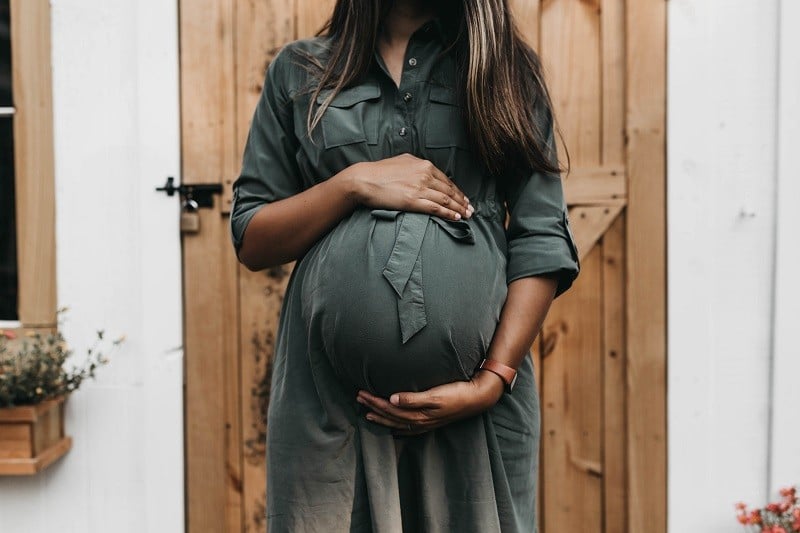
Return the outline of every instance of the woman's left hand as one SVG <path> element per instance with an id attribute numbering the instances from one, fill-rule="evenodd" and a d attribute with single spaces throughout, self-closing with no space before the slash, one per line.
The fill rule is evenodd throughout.
<path id="1" fill-rule="evenodd" d="M 496 374 L 483 370 L 477 372 L 470 381 L 459 381 L 438 386 L 418 393 L 406 392 L 396 393 L 391 396 L 389 401 L 363 390 L 359 391 L 357 401 L 367 407 L 370 411 L 366 416 L 368 420 L 394 429 L 397 435 L 415 435 L 435 429 L 457 420 L 478 414 L 492 407 L 500 398 L 504 391 L 504 383 Z"/>

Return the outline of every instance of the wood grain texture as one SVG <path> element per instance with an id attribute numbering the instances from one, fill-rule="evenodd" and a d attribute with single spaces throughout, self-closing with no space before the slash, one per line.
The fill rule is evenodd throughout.
<path id="1" fill-rule="evenodd" d="M 591 4 L 569 0 L 553 0 L 541 6 L 541 53 L 546 78 L 553 101 L 556 123 L 562 130 L 564 138 L 557 137 L 561 159 L 565 158 L 565 143 L 569 152 L 571 163 L 577 167 L 598 165 L 602 162 L 600 153 L 602 128 L 601 96 L 602 92 L 600 51 L 601 41 L 599 9 Z"/>
<path id="2" fill-rule="evenodd" d="M 543 352 L 542 429 L 544 451 L 542 467 L 545 475 L 543 506 L 544 532 L 577 531 L 588 533 L 602 532 L 603 473 L 602 458 L 602 361 L 597 352 L 602 340 L 602 255 L 599 247 L 594 247 L 583 261 L 581 276 L 569 291 L 553 302 L 542 334 L 549 349 Z"/>
<path id="3" fill-rule="evenodd" d="M 297 38 L 302 38 L 314 36 L 331 15 L 335 4 L 335 0 L 296 0 L 296 24 Z"/>
<path id="4" fill-rule="evenodd" d="M 68 452 L 72 445 L 72 437 L 63 437 L 54 444 L 43 451 L 38 456 L 30 458 L 0 459 L 0 475 L 21 476 L 37 474 Z"/>
<path id="5" fill-rule="evenodd" d="M 579 257 L 581 261 L 591 252 L 593 247 L 602 237 L 622 209 L 621 205 L 610 205 L 608 206 L 581 206 L 570 209 L 569 214 L 571 225 L 574 231 L 576 247 L 578 248 Z"/>
<path id="6" fill-rule="evenodd" d="M 294 0 L 272 0 L 268 2 L 252 0 L 236 0 L 235 27 L 235 86 L 236 154 L 240 158 L 243 152 L 251 119 L 263 85 L 267 66 L 281 46 L 292 40 L 295 34 Z M 233 174 L 223 177 L 223 192 L 222 213 L 229 213 L 232 199 L 232 190 L 231 186 L 237 175 Z"/>
<path id="7" fill-rule="evenodd" d="M 240 265 L 234 253 L 223 254 L 221 261 L 223 285 L 220 299 L 219 310 L 224 322 L 221 340 L 224 348 L 224 366 L 225 446 L 226 496 L 225 509 L 226 531 L 238 532 L 243 530 L 245 508 L 243 498 L 243 482 L 242 429 L 243 407 L 241 392 L 242 388 L 241 375 L 242 357 L 238 327 L 240 308 L 240 299 L 238 291 L 237 272 Z M 222 242 L 219 246 L 224 251 L 230 247 L 230 237 L 226 223 L 227 219 L 223 217 L 218 217 L 222 229 L 219 235 Z"/>
<path id="8" fill-rule="evenodd" d="M 602 115 L 601 160 L 605 166 L 623 166 L 625 162 L 625 83 L 626 69 L 625 60 L 626 40 L 625 17 L 625 0 L 603 0 L 601 14 L 601 44 L 602 94 L 601 111 Z"/>
<path id="9" fill-rule="evenodd" d="M 237 440 L 231 425 L 238 408 L 230 403 L 239 397 L 228 392 L 236 373 L 235 316 L 231 311 L 236 305 L 231 300 L 235 295 L 228 230 L 217 202 L 216 209 L 199 210 L 201 232 L 183 235 L 185 328 L 186 430 L 186 454 L 187 532 L 223 532 L 240 525 L 241 509 L 236 503 L 238 459 L 231 456 L 230 439 Z M 222 177 L 236 172 L 239 157 L 235 154 L 234 73 L 234 36 L 235 6 L 232 0 L 182 0 L 180 7 L 181 73 L 182 181 L 197 183 L 220 183 Z"/>
<path id="10" fill-rule="evenodd" d="M 538 52 L 540 45 L 540 0 L 511 0 L 510 4 L 513 16 L 522 35 L 526 41 L 534 50 Z"/>
<path id="11" fill-rule="evenodd" d="M 576 169 L 570 172 L 568 176 L 564 181 L 564 192 L 568 205 L 625 205 L 627 196 L 625 171 L 624 167 L 588 167 Z"/>
<path id="12" fill-rule="evenodd" d="M 266 477 L 266 440 L 268 428 L 266 418 L 271 386 L 271 371 L 280 311 L 286 288 L 294 263 L 257 272 L 252 272 L 241 266 L 239 279 L 242 310 L 240 328 L 242 359 L 242 382 L 244 479 L 245 532 L 259 532 L 265 529 Z"/>
<path id="13" fill-rule="evenodd" d="M 0 460 L 9 459 L 30 458 L 35 456 L 32 434 L 32 424 L 24 423 L 0 423 Z"/>
<path id="14" fill-rule="evenodd" d="M 56 327 L 56 273 L 55 204 L 53 125 L 50 4 L 47 0 L 11 0 L 10 5 L 10 21 L 13 28 L 12 65 L 12 81 L 15 108 L 14 127 L 15 188 L 17 215 L 17 252 L 19 297 L 18 310 L 19 320 L 24 327 Z"/>
<path id="15" fill-rule="evenodd" d="M 627 261 L 626 314 L 628 377 L 628 421 L 629 481 L 628 506 L 630 531 L 646 531 L 661 533 L 666 531 L 666 315 L 665 179 L 666 43 L 666 2 L 654 0 L 627 3 L 626 23 L 628 44 L 626 48 L 627 86 L 626 116 L 628 147 Z"/>
<path id="16" fill-rule="evenodd" d="M 603 446 L 602 462 L 604 466 L 603 489 L 604 533 L 624 533 L 628 532 L 627 519 L 627 473 L 626 404 L 627 398 L 626 387 L 625 295 L 625 213 L 615 218 L 612 224 L 604 233 L 602 242 L 603 296 Z"/>
<path id="17" fill-rule="evenodd" d="M 242 458 L 241 490 L 243 514 L 242 531 L 259 532 L 265 530 L 266 478 L 266 410 L 268 405 L 270 372 L 279 313 L 291 266 L 254 273 L 237 263 L 235 275 L 238 298 L 237 323 L 238 350 L 241 362 L 238 393 L 241 410 L 241 422 L 238 452 Z M 268 65 L 281 46 L 295 38 L 295 0 L 273 0 L 269 2 L 257 2 L 253 0 L 237 0 L 235 65 L 236 69 L 236 143 L 238 155 L 243 151 L 255 107 L 262 90 Z M 228 199 L 231 182 L 223 183 Z"/>

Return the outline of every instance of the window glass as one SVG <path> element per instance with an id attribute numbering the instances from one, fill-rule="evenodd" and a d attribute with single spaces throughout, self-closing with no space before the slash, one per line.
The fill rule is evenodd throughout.
<path id="1" fill-rule="evenodd" d="M 0 0 L 0 320 L 18 320 L 18 291 L 15 208 L 13 126 L 13 99 L 11 77 L 11 57 L 9 0 Z"/>

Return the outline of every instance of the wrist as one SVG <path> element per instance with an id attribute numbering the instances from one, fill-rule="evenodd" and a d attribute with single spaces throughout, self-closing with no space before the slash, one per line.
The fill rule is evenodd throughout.
<path id="1" fill-rule="evenodd" d="M 355 208 L 364 202 L 363 186 L 360 178 L 365 162 L 358 162 L 349 166 L 334 176 L 341 185 L 343 189 L 343 195 L 350 205 Z"/>
<path id="2" fill-rule="evenodd" d="M 505 393 L 506 385 L 502 378 L 498 375 L 485 369 L 479 369 L 475 374 L 473 378 L 474 383 L 480 392 L 481 396 L 485 399 L 489 407 L 493 406 L 502 396 Z"/>

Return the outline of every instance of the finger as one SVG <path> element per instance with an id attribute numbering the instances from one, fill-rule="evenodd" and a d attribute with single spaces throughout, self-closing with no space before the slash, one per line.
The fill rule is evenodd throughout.
<path id="1" fill-rule="evenodd" d="M 376 413 L 384 417 L 392 419 L 402 424 L 408 424 L 410 423 L 416 425 L 428 423 L 429 418 L 427 413 L 417 410 L 404 409 L 393 405 L 384 399 L 367 394 L 359 394 L 358 401 Z"/>
<path id="2" fill-rule="evenodd" d="M 447 188 L 446 192 L 457 201 L 466 208 L 470 205 L 469 200 L 463 192 L 447 175 L 434 165 L 433 164 L 431 169 L 433 177 L 438 181 L 446 186 Z"/>
<path id="3" fill-rule="evenodd" d="M 415 430 L 414 426 L 409 423 L 403 423 L 388 417 L 386 417 L 376 413 L 368 413 L 365 418 L 371 422 L 375 423 L 398 430 L 410 432 Z"/>
<path id="4" fill-rule="evenodd" d="M 462 213 L 462 216 L 466 216 L 468 208 L 471 206 L 468 199 L 461 190 L 440 171 L 433 166 L 432 172 L 436 175 L 433 175 L 426 185 L 429 190 L 444 194 L 453 201 L 453 205 L 457 206 Z"/>
<path id="5" fill-rule="evenodd" d="M 427 198 L 421 198 L 415 201 L 415 206 L 419 211 L 440 217 L 440 218 L 454 220 L 460 220 L 465 217 L 459 211 L 449 208 L 434 200 Z M 440 202 L 442 200 L 440 196 L 439 198 Z"/>
<path id="6" fill-rule="evenodd" d="M 431 409 L 440 407 L 440 404 L 436 397 L 428 392 L 410 393 L 396 393 L 391 396 L 389 402 L 391 405 L 407 409 Z"/>

